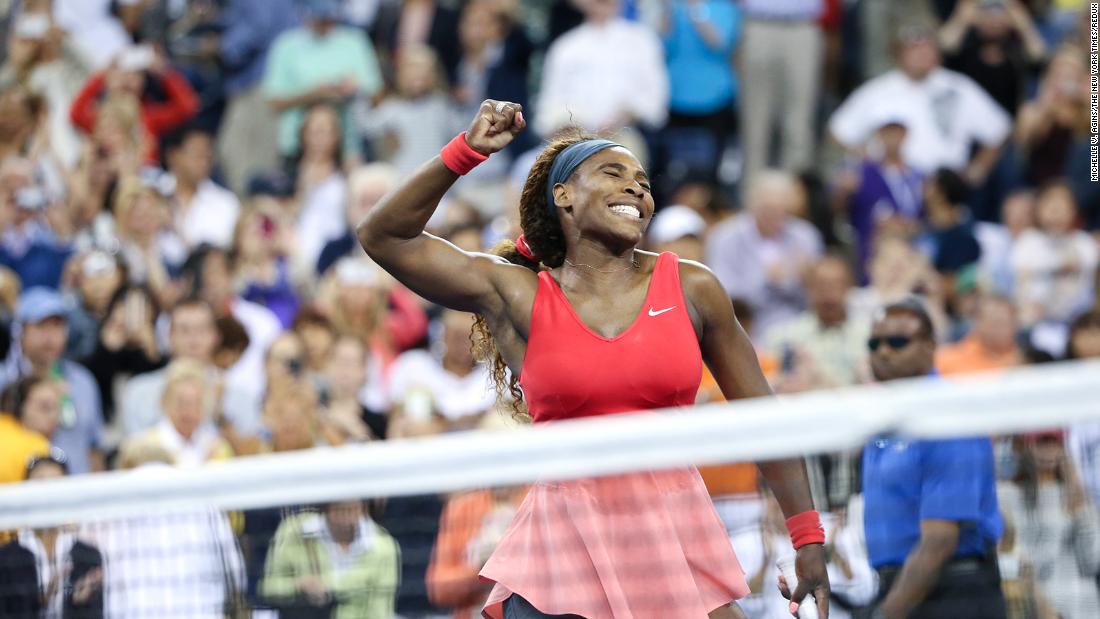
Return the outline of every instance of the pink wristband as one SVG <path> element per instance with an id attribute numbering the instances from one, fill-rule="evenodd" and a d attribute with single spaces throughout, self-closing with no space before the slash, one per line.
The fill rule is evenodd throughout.
<path id="1" fill-rule="evenodd" d="M 786 523 L 794 549 L 798 549 L 805 545 L 825 542 L 825 536 L 819 513 L 815 509 L 798 514 L 787 519 Z"/>
<path id="2" fill-rule="evenodd" d="M 461 176 L 467 174 L 478 165 L 488 159 L 488 155 L 477 152 L 466 141 L 466 132 L 464 131 L 451 140 L 440 152 L 440 156 L 444 164 L 452 171 Z"/>

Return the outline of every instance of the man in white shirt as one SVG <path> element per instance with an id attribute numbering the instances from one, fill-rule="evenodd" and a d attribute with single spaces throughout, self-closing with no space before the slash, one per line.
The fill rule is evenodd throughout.
<path id="1" fill-rule="evenodd" d="M 742 299 L 751 305 L 756 312 L 752 335 L 757 342 L 773 326 L 798 315 L 805 308 L 805 295 L 802 285 L 803 272 L 823 253 L 821 233 L 808 222 L 791 216 L 799 199 L 799 189 L 793 176 L 785 172 L 765 170 L 759 173 L 749 187 L 745 212 L 724 221 L 713 228 L 706 241 L 706 264 L 711 267 L 730 297 Z"/>
<path id="2" fill-rule="evenodd" d="M 170 171 L 176 179 L 174 214 L 176 226 L 188 247 L 193 248 L 204 243 L 228 249 L 233 244 L 233 235 L 241 207 L 237 195 L 215 183 L 210 177 L 213 165 L 214 151 L 214 137 L 204 130 L 193 127 L 182 130 L 169 140 L 166 146 L 166 160 Z"/>
<path id="3" fill-rule="evenodd" d="M 585 22 L 555 40 L 547 52 L 539 98 L 536 105 L 535 128 L 540 135 L 549 136 L 564 126 L 575 124 L 588 130 L 614 133 L 626 127 L 640 125 L 650 128 L 660 128 L 666 120 L 668 109 L 668 77 L 661 44 L 655 32 L 646 26 L 620 18 L 620 0 L 583 0 L 580 7 L 585 14 Z"/>
<path id="4" fill-rule="evenodd" d="M 867 82 L 853 93 L 835 112 L 829 122 L 829 130 L 834 139 L 851 151 L 859 151 L 874 130 L 872 111 L 887 103 L 905 106 L 908 134 L 903 149 L 906 162 L 923 172 L 930 173 L 939 168 L 948 168 L 962 174 L 973 187 L 981 186 L 999 159 L 1002 146 L 1012 130 L 1012 119 L 979 85 L 964 75 L 943 68 L 933 30 L 918 26 L 910 26 L 901 31 L 898 42 L 898 68 Z M 970 158 L 973 142 L 980 144 L 977 154 Z"/>

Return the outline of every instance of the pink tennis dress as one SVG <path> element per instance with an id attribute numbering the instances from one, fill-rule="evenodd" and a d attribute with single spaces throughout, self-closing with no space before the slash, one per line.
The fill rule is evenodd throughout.
<path id="1" fill-rule="evenodd" d="M 546 614 L 576 614 L 589 619 L 698 619 L 749 592 L 742 570 L 696 468 L 656 472 L 643 472 L 599 478 L 534 484 L 499 545 L 480 573 L 483 580 L 495 583 L 482 614 L 489 619 L 503 618 L 503 602 L 515 592 Z M 520 380 L 534 423 L 676 406 L 692 406 L 702 376 L 701 354 L 680 285 L 677 255 L 665 252 L 659 256 L 642 310 L 628 329 L 612 339 L 599 336 L 583 323 L 548 272 L 540 272 L 525 360 Z"/>

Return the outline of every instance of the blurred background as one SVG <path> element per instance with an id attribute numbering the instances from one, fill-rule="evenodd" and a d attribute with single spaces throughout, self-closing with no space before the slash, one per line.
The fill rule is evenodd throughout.
<path id="1" fill-rule="evenodd" d="M 518 197 L 540 144 L 571 125 L 610 136 L 633 149 L 650 171 L 658 208 L 644 246 L 708 264 L 721 280 L 775 390 L 785 394 L 869 383 L 868 339 L 874 309 L 912 294 L 923 298 L 936 326 L 938 372 L 949 375 L 1100 356 L 1100 184 L 1089 181 L 1088 1 L 1064 0 L 0 0 L 0 483 L 156 465 L 194 468 L 227 458 L 456 432 L 510 424 L 470 346 L 471 315 L 435 308 L 402 287 L 364 256 L 353 228 L 381 197 L 464 128 L 485 98 L 522 103 L 529 127 L 513 144 L 457 183 L 429 224 L 430 231 L 474 252 L 519 235 Z M 230 513 L 198 512 L 178 523 L 137 523 L 83 536 L 59 530 L 11 532 L 0 556 L 36 555 L 37 576 L 20 599 L 12 564 L 0 559 L 0 613 L 6 617 L 70 615 L 74 596 L 115 616 L 219 616 L 229 599 L 285 616 L 379 617 L 471 617 L 484 594 L 475 577 L 523 492 L 494 491 Z M 997 472 L 1010 531 L 1002 542 L 1002 570 L 1015 617 L 1100 617 L 1100 423 L 1029 436 L 997 437 Z M 773 590 L 775 547 L 786 535 L 752 468 L 732 464 L 705 475 L 753 587 L 750 617 L 781 617 L 786 606 Z M 862 616 L 876 586 L 861 542 L 858 451 L 811 459 L 815 499 L 837 541 L 829 548 L 840 615 Z M 145 572 L 182 553 L 162 538 L 181 530 L 213 551 L 188 555 L 193 564 L 123 601 L 112 598 L 103 558 L 126 549 L 120 530 L 135 531 Z M 309 551 L 318 535 L 359 541 L 344 558 Z M 136 597 L 170 607 L 175 596 L 204 604 L 161 614 L 131 604 Z M 49 557 L 59 535 L 69 535 L 66 571 Z M 722 399 L 709 375 L 700 387 L 699 402 Z M 210 568 L 220 576 L 195 584 L 182 575 Z"/>

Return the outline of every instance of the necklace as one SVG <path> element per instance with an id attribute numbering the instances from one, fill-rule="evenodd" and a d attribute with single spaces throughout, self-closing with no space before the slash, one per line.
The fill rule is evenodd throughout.
<path id="1" fill-rule="evenodd" d="M 615 273 L 624 271 L 632 268 L 636 268 L 640 266 L 632 254 L 631 263 L 621 268 L 608 270 L 598 268 L 591 265 L 580 263 L 574 263 L 568 259 L 563 260 L 565 263 L 575 268 L 582 267 L 601 273 Z"/>

